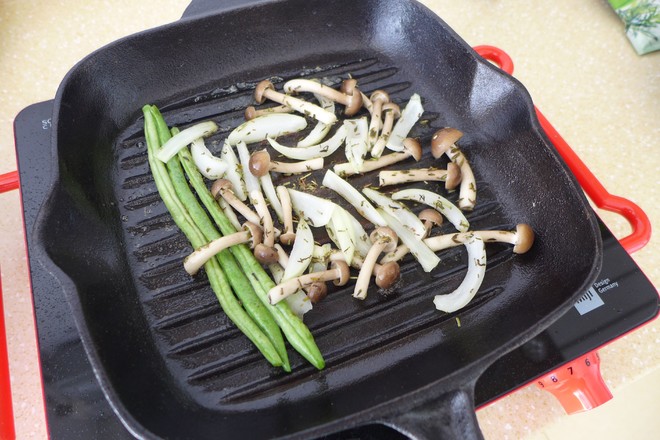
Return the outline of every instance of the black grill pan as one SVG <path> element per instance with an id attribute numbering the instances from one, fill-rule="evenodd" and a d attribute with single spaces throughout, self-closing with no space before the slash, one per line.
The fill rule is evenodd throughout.
<path id="1" fill-rule="evenodd" d="M 414 1 L 311 1 L 256 1 L 245 4 L 201 2 L 190 5 L 190 18 L 117 41 L 90 55 L 73 68 L 63 81 L 55 100 L 52 160 L 58 164 L 48 201 L 42 206 L 36 230 L 37 257 L 63 286 L 91 362 L 109 402 L 132 434 L 145 438 L 221 438 L 322 437 L 354 427 L 380 424 L 418 438 L 480 437 L 473 406 L 473 384 L 490 363 L 543 330 L 566 311 L 597 275 L 603 253 L 595 217 L 580 189 L 540 129 L 527 91 L 516 81 L 484 61 L 435 15 Z M 515 257 L 507 246 L 492 245 L 488 250 L 488 272 L 479 294 L 467 308 L 451 316 L 434 310 L 432 296 L 452 291 L 463 278 L 466 256 L 461 248 L 442 255 L 442 264 L 428 275 L 409 259 L 402 266 L 402 284 L 396 293 L 385 298 L 373 291 L 364 303 L 353 300 L 347 290 L 336 292 L 305 317 L 328 364 L 320 373 L 291 351 L 292 374 L 273 369 L 223 315 L 203 275 L 192 279 L 184 273 L 180 260 L 191 250 L 160 201 L 148 169 L 140 108 L 148 102 L 160 106 L 169 125 L 184 127 L 207 118 L 217 121 L 222 130 L 207 142 L 215 152 L 230 130 L 241 122 L 243 108 L 252 103 L 252 88 L 264 77 L 276 82 L 303 75 L 337 83 L 352 74 L 366 93 L 382 87 L 401 105 L 415 92 L 424 98 L 425 114 L 413 133 L 427 146 L 434 130 L 449 125 L 466 132 L 461 144 L 475 171 L 479 192 L 477 208 L 467 216 L 474 229 L 509 228 L 522 221 L 531 224 L 538 238 L 531 252 Z M 376 181 L 369 175 L 352 180 L 357 187 Z M 417 167 L 433 163 L 428 152 Z M 309 177 L 320 182 L 322 173 Z"/>

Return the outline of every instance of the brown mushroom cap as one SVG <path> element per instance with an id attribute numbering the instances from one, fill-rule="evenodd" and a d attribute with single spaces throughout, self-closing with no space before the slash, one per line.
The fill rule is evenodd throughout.
<path id="1" fill-rule="evenodd" d="M 269 171 L 271 162 L 270 155 L 266 149 L 254 152 L 250 157 L 248 166 L 251 173 L 255 176 L 260 177 L 266 175 Z"/>
<path id="2" fill-rule="evenodd" d="M 384 104 L 390 101 L 390 97 L 388 93 L 386 91 L 378 89 L 373 92 L 370 96 L 370 100 L 375 104 L 377 102 L 381 102 L 379 103 Z"/>
<path id="3" fill-rule="evenodd" d="M 293 244 L 295 240 L 296 234 L 293 232 L 284 232 L 279 236 L 279 240 L 281 244 L 286 245 L 288 246 Z"/>
<path id="4" fill-rule="evenodd" d="M 265 100 L 264 94 L 267 89 L 275 90 L 274 86 L 272 82 L 268 80 L 263 80 L 256 85 L 254 92 L 254 99 L 258 104 L 262 104 Z"/>
<path id="5" fill-rule="evenodd" d="M 514 253 L 521 254 L 526 252 L 530 249 L 534 242 L 535 235 L 533 229 L 527 224 L 517 224 L 515 232 L 517 236 L 516 243 L 514 244 L 513 251 Z"/>
<path id="6" fill-rule="evenodd" d="M 382 252 L 390 252 L 397 248 L 398 240 L 398 236 L 391 228 L 387 227 L 378 227 L 371 232 L 370 236 L 370 240 L 374 243 L 381 243 L 386 245 L 383 249 Z"/>
<path id="7" fill-rule="evenodd" d="M 462 179 L 462 175 L 461 170 L 459 166 L 453 162 L 449 162 L 447 165 L 447 176 L 445 182 L 445 189 L 450 190 L 455 189 L 460 183 Z"/>
<path id="8" fill-rule="evenodd" d="M 211 189 L 211 193 L 216 200 L 222 197 L 222 192 L 225 190 L 233 190 L 233 185 L 229 180 L 225 179 L 216 179 L 212 185 Z"/>
<path id="9" fill-rule="evenodd" d="M 253 254 L 258 261 L 262 264 L 272 264 L 278 261 L 279 257 L 278 253 L 276 248 L 267 246 L 262 243 L 258 243 L 254 248 Z"/>
<path id="10" fill-rule="evenodd" d="M 388 111 L 389 111 L 393 112 L 394 119 L 398 119 L 400 117 L 401 113 L 400 106 L 393 102 L 388 102 L 383 105 L 382 110 L 384 113 Z"/>
<path id="11" fill-rule="evenodd" d="M 337 286 L 342 286 L 348 283 L 350 279 L 350 270 L 348 266 L 345 261 L 341 260 L 336 260 L 331 262 L 331 270 L 338 270 L 339 277 L 333 281 L 333 284 Z"/>
<path id="12" fill-rule="evenodd" d="M 258 244 L 262 243 L 263 237 L 263 232 L 260 226 L 248 221 L 243 224 L 243 229 L 249 231 L 251 236 L 250 243 L 249 241 L 250 248 L 255 248 Z"/>
<path id="13" fill-rule="evenodd" d="M 443 216 L 439 212 L 434 209 L 429 208 L 421 211 L 418 216 L 421 221 L 426 222 L 431 222 L 431 227 L 434 225 L 441 225 L 443 222 Z"/>
<path id="14" fill-rule="evenodd" d="M 413 138 L 405 138 L 403 141 L 403 146 L 405 150 L 409 152 L 412 157 L 417 161 L 421 160 L 422 152 L 422 148 L 420 143 L 417 139 Z"/>
<path id="15" fill-rule="evenodd" d="M 390 287 L 399 279 L 400 275 L 400 267 L 398 263 L 394 262 L 389 262 L 379 266 L 376 270 L 375 277 L 375 282 L 378 287 L 386 289 Z"/>
<path id="16" fill-rule="evenodd" d="M 255 118 L 257 114 L 257 110 L 256 109 L 254 106 L 249 106 L 245 109 L 244 116 L 245 120 L 251 120 Z"/>
<path id="17" fill-rule="evenodd" d="M 431 143 L 431 151 L 434 158 L 439 158 L 453 145 L 463 136 L 462 132 L 454 128 L 446 127 L 439 130 L 433 135 Z"/>
<path id="18" fill-rule="evenodd" d="M 356 114 L 361 108 L 363 103 L 362 95 L 357 87 L 357 80 L 353 79 L 348 79 L 343 81 L 340 89 L 347 97 L 346 106 L 343 113 L 347 116 L 352 116 Z"/>
<path id="19" fill-rule="evenodd" d="M 322 282 L 313 282 L 308 288 L 306 293 L 312 303 L 316 304 L 322 300 L 327 296 L 328 289 L 326 283 Z"/>

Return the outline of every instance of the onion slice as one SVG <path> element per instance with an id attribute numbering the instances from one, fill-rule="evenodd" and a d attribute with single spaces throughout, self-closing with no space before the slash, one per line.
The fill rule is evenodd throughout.
<path id="1" fill-rule="evenodd" d="M 358 174 L 361 168 L 369 149 L 368 136 L 368 122 L 366 116 L 358 119 L 348 119 L 343 122 L 346 127 L 345 154 L 348 162 L 352 164 Z"/>
<path id="2" fill-rule="evenodd" d="M 344 257 L 344 261 L 350 266 L 356 251 L 356 235 L 353 222 L 350 219 L 350 214 L 340 206 L 337 206 L 334 211 L 330 222 L 326 225 L 326 229 L 330 237 L 340 250 Z"/>
<path id="3" fill-rule="evenodd" d="M 314 247 L 314 238 L 310 227 L 302 217 L 297 225 L 295 240 L 289 258 L 289 262 L 286 268 L 282 281 L 285 281 L 302 275 L 310 264 L 312 259 Z"/>
<path id="4" fill-rule="evenodd" d="M 385 221 L 378 213 L 371 203 L 355 188 L 349 183 L 330 170 L 327 170 L 321 185 L 328 187 L 333 190 L 353 206 L 357 211 L 357 212 L 372 223 L 378 226 L 385 226 Z"/>
<path id="5" fill-rule="evenodd" d="M 485 275 L 486 265 L 486 252 L 483 240 L 475 234 L 467 233 L 469 234 L 456 234 L 456 239 L 461 240 L 467 249 L 468 257 L 468 268 L 465 277 L 457 289 L 448 294 L 434 296 L 434 302 L 436 309 L 449 313 L 455 312 L 468 304 L 476 294 L 482 283 Z"/>
<path id="6" fill-rule="evenodd" d="M 408 135 L 412 128 L 422 115 L 424 110 L 422 105 L 420 96 L 417 94 L 413 94 L 405 107 L 401 112 L 401 116 L 394 126 L 386 144 L 387 148 L 394 151 L 403 151 L 403 140 L 408 137 Z"/>
<path id="7" fill-rule="evenodd" d="M 296 146 L 299 148 L 305 148 L 310 147 L 321 142 L 330 130 L 333 124 L 328 124 L 318 121 L 315 127 L 310 131 L 306 137 L 298 142 Z M 335 115 L 335 102 L 327 97 L 317 94 L 313 94 L 323 109 Z"/>
<path id="8" fill-rule="evenodd" d="M 298 132 L 306 128 L 307 123 L 305 118 L 297 115 L 280 113 L 273 113 L 252 119 L 241 124 L 230 133 L 227 139 L 231 145 L 235 145 L 242 141 L 247 144 L 254 143 L 292 133 Z"/>
<path id="9" fill-rule="evenodd" d="M 339 206 L 328 200 L 303 192 L 288 188 L 290 196 L 293 210 L 295 211 L 299 218 L 304 218 L 308 224 L 314 227 L 320 227 L 325 226 L 329 223 L 334 211 Z"/>
<path id="10" fill-rule="evenodd" d="M 361 191 L 380 208 L 394 217 L 408 229 L 413 232 L 416 237 L 421 240 L 426 235 L 426 228 L 420 219 L 404 205 L 379 192 L 369 188 L 365 188 Z"/>
<path id="11" fill-rule="evenodd" d="M 459 232 L 466 232 L 469 228 L 469 223 L 462 211 L 449 200 L 433 192 L 422 189 L 405 189 L 392 194 L 392 200 L 409 200 L 418 202 L 429 206 L 437 210 L 451 222 Z"/>
<path id="12" fill-rule="evenodd" d="M 203 138 L 197 138 L 192 142 L 190 147 L 191 155 L 196 166 L 202 175 L 208 179 L 213 180 L 221 178 L 225 173 L 228 167 L 227 163 L 220 158 L 213 155 L 206 146 Z"/>
<path id="13" fill-rule="evenodd" d="M 245 142 L 241 141 L 237 143 L 236 147 L 240 161 L 242 172 L 242 176 L 245 183 L 247 193 L 249 195 L 255 191 L 262 192 L 261 187 L 258 178 L 249 172 L 249 166 L 250 154 L 248 150 Z M 254 201 L 250 195 L 250 202 L 254 205 Z"/>
<path id="14" fill-rule="evenodd" d="M 225 140 L 221 153 L 221 157 L 228 165 L 224 178 L 232 183 L 234 193 L 239 200 L 244 201 L 247 199 L 247 194 L 241 166 L 237 156 L 230 144 Z"/>
<path id="15" fill-rule="evenodd" d="M 397 234 L 402 243 L 406 245 L 410 250 L 410 251 L 420 264 L 425 272 L 429 272 L 435 268 L 440 262 L 440 258 L 421 240 L 407 228 L 396 218 L 381 209 L 377 209 L 386 221 L 388 226 Z"/>
<path id="16" fill-rule="evenodd" d="M 302 321 L 303 315 L 312 309 L 313 305 L 306 294 L 303 290 L 298 290 L 293 294 L 285 298 L 285 300 L 291 309 Z M 283 276 L 285 269 L 278 263 L 274 263 L 268 266 L 268 267 L 276 284 L 279 284 Z"/>
<path id="17" fill-rule="evenodd" d="M 331 138 L 324 142 L 316 145 L 312 145 L 305 148 L 289 147 L 283 145 L 279 143 L 274 139 L 268 138 L 268 141 L 272 147 L 281 154 L 289 158 L 299 160 L 305 160 L 317 158 L 324 158 L 334 153 L 342 144 L 346 137 L 346 127 L 342 124 Z"/>
<path id="18" fill-rule="evenodd" d="M 178 153 L 178 151 L 190 144 L 196 139 L 209 136 L 217 131 L 218 127 L 216 123 L 212 121 L 206 121 L 194 125 L 181 131 L 166 141 L 156 155 L 157 158 L 163 162 L 167 162 Z"/>
<path id="19" fill-rule="evenodd" d="M 281 203 L 279 199 L 270 174 L 269 172 L 263 176 L 259 177 L 259 181 L 265 195 L 271 207 L 275 212 L 281 223 L 284 218 L 283 208 Z"/>

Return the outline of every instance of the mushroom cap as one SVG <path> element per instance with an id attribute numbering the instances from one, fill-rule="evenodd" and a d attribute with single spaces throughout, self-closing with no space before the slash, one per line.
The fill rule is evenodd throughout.
<path id="1" fill-rule="evenodd" d="M 379 102 L 382 104 L 384 104 L 390 101 L 390 97 L 388 93 L 384 90 L 378 89 L 373 92 L 370 96 L 370 100 L 375 104 L 375 103 Z"/>
<path id="2" fill-rule="evenodd" d="M 535 235 L 533 229 L 527 224 L 517 224 L 515 233 L 517 237 L 516 242 L 514 245 L 513 252 L 519 254 L 526 253 L 530 249 L 534 242 Z"/>
<path id="3" fill-rule="evenodd" d="M 463 133 L 459 130 L 450 127 L 446 127 L 439 130 L 433 135 L 431 143 L 431 151 L 434 158 L 439 158 L 454 144 L 463 136 Z"/>
<path id="4" fill-rule="evenodd" d="M 316 304 L 322 300 L 327 296 L 328 289 L 326 283 L 318 281 L 310 284 L 306 292 L 307 295 L 312 303 Z"/>
<path id="5" fill-rule="evenodd" d="M 340 86 L 340 91 L 345 94 L 350 95 L 352 95 L 354 90 L 357 88 L 357 80 L 352 78 L 350 78 L 343 81 L 342 82 Z"/>
<path id="6" fill-rule="evenodd" d="M 233 185 L 229 180 L 225 179 L 216 179 L 212 185 L 211 189 L 211 193 L 216 200 L 221 197 L 224 190 L 233 190 Z"/>
<path id="7" fill-rule="evenodd" d="M 445 182 L 445 189 L 450 190 L 455 189 L 460 183 L 462 179 L 462 174 L 459 166 L 453 162 L 449 162 L 447 165 L 447 176 Z"/>
<path id="8" fill-rule="evenodd" d="M 263 239 L 263 232 L 260 226 L 248 221 L 242 225 L 243 229 L 249 231 L 251 236 L 250 243 L 250 247 L 253 248 L 258 244 L 262 243 Z"/>
<path id="9" fill-rule="evenodd" d="M 400 267 L 398 263 L 394 262 L 389 262 L 379 266 L 376 271 L 375 278 L 375 282 L 378 287 L 386 289 L 390 287 L 399 279 L 400 275 Z"/>
<path id="10" fill-rule="evenodd" d="M 405 150 L 409 152 L 412 157 L 417 161 L 421 160 L 422 152 L 422 148 L 420 143 L 417 139 L 413 138 L 405 138 L 403 141 L 403 146 Z"/>
<path id="11" fill-rule="evenodd" d="M 397 248 L 398 240 L 398 235 L 390 228 L 385 226 L 383 227 L 379 227 L 373 230 L 370 235 L 370 239 L 374 244 L 378 243 L 385 244 L 385 247 L 383 248 L 383 252 L 390 252 Z"/>
<path id="12" fill-rule="evenodd" d="M 254 91 L 254 99 L 258 104 L 262 104 L 265 100 L 264 94 L 267 89 L 275 90 L 274 86 L 272 82 L 268 80 L 263 80 L 257 84 Z"/>
<path id="13" fill-rule="evenodd" d="M 431 227 L 434 225 L 441 225 L 443 222 L 443 216 L 439 212 L 434 209 L 429 208 L 421 211 L 418 215 L 419 219 L 425 222 L 431 222 Z"/>
<path id="14" fill-rule="evenodd" d="M 258 243 L 254 248 L 253 254 L 258 261 L 262 264 L 272 264 L 278 261 L 279 257 L 278 253 L 276 248 L 267 246 L 262 243 Z"/>
<path id="15" fill-rule="evenodd" d="M 383 105 L 382 109 L 383 113 L 388 112 L 393 112 L 394 119 L 398 119 L 401 115 L 401 111 L 399 105 L 393 102 L 388 102 L 384 104 Z"/>
<path id="16" fill-rule="evenodd" d="M 280 243 L 284 245 L 291 245 L 294 243 L 296 235 L 294 232 L 285 232 L 280 235 L 279 238 Z"/>
<path id="17" fill-rule="evenodd" d="M 251 173 L 255 176 L 260 177 L 265 175 L 269 172 L 271 160 L 270 155 L 266 149 L 254 152 L 250 157 L 248 166 Z"/>
<path id="18" fill-rule="evenodd" d="M 253 106 L 249 106 L 245 109 L 244 116 L 244 117 L 246 121 L 254 119 L 257 115 L 257 111 L 255 107 Z"/>
<path id="19" fill-rule="evenodd" d="M 347 116 L 353 116 L 361 109 L 363 102 L 362 94 L 360 92 L 357 88 L 357 80 L 353 79 L 348 79 L 343 81 L 341 88 L 342 92 L 346 95 L 346 105 L 343 113 Z"/>
<path id="20" fill-rule="evenodd" d="M 331 263 L 331 270 L 337 270 L 339 275 L 332 283 L 337 286 L 342 286 L 348 283 L 350 279 L 350 270 L 348 266 L 345 261 L 341 260 L 336 260 Z"/>

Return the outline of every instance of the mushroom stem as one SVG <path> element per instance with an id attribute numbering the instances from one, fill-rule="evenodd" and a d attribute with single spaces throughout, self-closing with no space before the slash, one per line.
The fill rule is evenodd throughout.
<path id="1" fill-rule="evenodd" d="M 289 107 L 298 112 L 312 117 L 326 124 L 334 124 L 337 120 L 337 116 L 314 104 L 305 101 L 295 97 L 278 92 L 274 89 L 274 85 L 269 80 L 263 80 L 255 87 L 254 97 L 258 104 L 262 104 L 266 98 Z"/>
<path id="2" fill-rule="evenodd" d="M 216 200 L 220 197 L 235 210 L 241 214 L 248 221 L 255 224 L 260 224 L 260 217 L 248 206 L 236 197 L 233 191 L 231 182 L 225 179 L 218 179 L 213 184 L 211 190 L 212 195 L 214 196 Z"/>
<path id="3" fill-rule="evenodd" d="M 379 186 L 384 186 L 423 181 L 444 181 L 446 190 L 450 190 L 455 188 L 461 180 L 461 172 L 460 167 L 452 162 L 447 164 L 447 169 L 425 168 L 417 169 L 395 170 L 379 171 Z"/>
<path id="4" fill-rule="evenodd" d="M 375 90 L 370 97 L 370 101 L 373 103 L 369 128 L 369 145 L 372 149 L 379 137 L 379 133 L 382 127 L 383 123 L 381 119 L 382 115 L 382 106 L 390 101 L 389 95 L 383 90 Z"/>
<path id="5" fill-rule="evenodd" d="M 393 102 L 384 103 L 382 110 L 384 113 L 384 119 L 380 135 L 371 150 L 371 156 L 375 158 L 380 157 L 391 134 L 395 119 L 399 118 L 401 114 L 399 106 Z"/>
<path id="6" fill-rule="evenodd" d="M 294 110 L 290 107 L 284 105 L 275 106 L 266 108 L 257 109 L 253 106 L 248 106 L 244 113 L 245 120 L 251 120 L 257 117 L 270 114 L 277 113 L 292 113 Z"/>
<path id="7" fill-rule="evenodd" d="M 471 211 L 474 207 L 476 203 L 476 180 L 466 157 L 455 144 L 463 136 L 462 132 L 454 128 L 447 127 L 437 131 L 432 138 L 431 146 L 432 154 L 435 158 L 439 158 L 442 154 L 446 154 L 452 162 L 457 164 L 460 168 L 462 177 L 459 193 L 458 205 L 460 209 Z"/>
<path id="8" fill-rule="evenodd" d="M 390 251 L 395 249 L 398 241 L 398 236 L 393 230 L 387 227 L 381 227 L 374 230 L 371 235 L 372 245 L 364 259 L 355 286 L 353 296 L 358 299 L 365 299 L 367 295 L 369 284 L 377 259 L 384 250 Z"/>
<path id="9" fill-rule="evenodd" d="M 373 111 L 373 104 L 367 95 L 360 91 L 360 92 L 362 99 L 362 104 L 365 109 L 371 114 Z"/>
<path id="10" fill-rule="evenodd" d="M 422 155 L 421 146 L 417 140 L 412 138 L 406 138 L 404 141 L 404 150 L 400 152 L 396 152 L 385 155 L 378 158 L 364 161 L 357 169 L 350 163 L 345 163 L 334 165 L 334 172 L 340 176 L 344 177 L 360 173 L 364 173 L 376 170 L 402 161 L 412 156 L 416 161 L 420 161 Z"/>
<path id="11" fill-rule="evenodd" d="M 249 242 L 252 247 L 256 246 L 261 240 L 262 236 L 259 226 L 250 222 L 246 222 L 243 227 L 243 230 L 238 232 L 218 238 L 199 248 L 184 259 L 184 267 L 187 273 L 191 275 L 195 275 L 203 265 L 217 254 L 226 249 L 235 245 Z"/>
<path id="12" fill-rule="evenodd" d="M 331 269 L 323 271 L 306 274 L 300 276 L 283 282 L 269 290 L 268 297 L 270 303 L 275 304 L 300 289 L 310 285 L 316 282 L 322 282 L 333 281 L 334 285 L 342 286 L 346 284 L 350 278 L 350 272 L 347 264 L 343 261 L 334 261 L 331 266 Z"/>
<path id="13" fill-rule="evenodd" d="M 277 252 L 278 258 L 277 263 L 285 269 L 288 266 L 289 262 L 289 257 L 285 250 L 284 250 L 280 244 L 276 244 L 275 243 L 274 248 Z"/>
<path id="14" fill-rule="evenodd" d="M 260 191 L 252 191 L 250 194 L 250 198 L 253 202 L 257 214 L 260 218 L 264 233 L 263 245 L 270 247 L 274 247 L 275 241 L 275 234 L 273 220 L 263 195 Z"/>
<path id="15" fill-rule="evenodd" d="M 322 169 L 325 161 L 322 157 L 296 162 L 285 163 L 287 162 L 272 161 L 267 150 L 264 149 L 253 153 L 250 157 L 248 167 L 251 174 L 258 177 L 264 176 L 270 171 L 286 174 L 296 174 L 309 172 L 315 170 Z"/>
<path id="16" fill-rule="evenodd" d="M 351 116 L 358 112 L 362 105 L 362 95 L 359 93 L 355 93 L 355 88 L 356 84 L 356 80 L 345 80 L 343 83 L 343 91 L 336 90 L 317 81 L 305 79 L 293 79 L 284 84 L 284 90 L 288 93 L 295 94 L 303 92 L 318 94 L 347 107 L 343 113 L 347 116 Z M 350 81 L 354 81 L 355 83 L 351 85 Z"/>
<path id="17" fill-rule="evenodd" d="M 280 242 L 285 245 L 291 245 L 295 239 L 295 232 L 293 227 L 292 206 L 289 193 L 286 187 L 279 185 L 276 189 L 277 194 L 281 203 L 283 212 L 283 220 L 284 230 L 280 236 Z"/>

